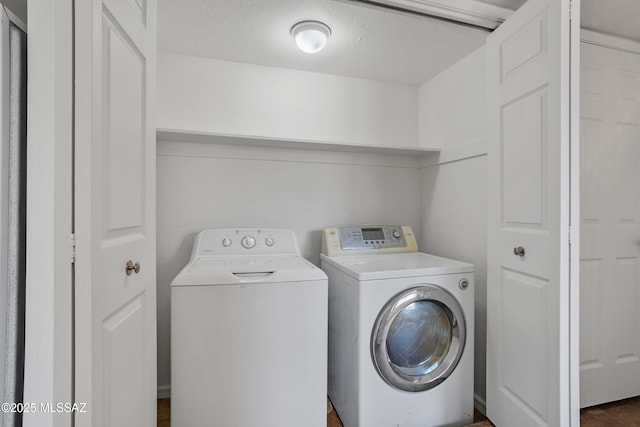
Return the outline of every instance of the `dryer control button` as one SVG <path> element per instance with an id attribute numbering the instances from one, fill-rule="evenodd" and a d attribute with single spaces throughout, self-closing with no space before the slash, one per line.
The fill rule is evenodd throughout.
<path id="1" fill-rule="evenodd" d="M 398 230 L 394 230 L 392 234 L 394 238 L 399 239 L 401 235 L 399 231 Z"/>
<path id="2" fill-rule="evenodd" d="M 256 241 L 254 237 L 247 235 L 242 238 L 241 243 L 244 248 L 249 249 L 254 247 L 256 243 Z"/>
<path id="3" fill-rule="evenodd" d="M 232 243 L 231 239 L 227 238 L 224 238 L 222 241 L 222 245 L 225 247 L 227 247 L 231 245 Z"/>
<path id="4" fill-rule="evenodd" d="M 274 239 L 267 237 L 265 240 L 265 244 L 270 247 L 274 245 L 275 242 Z"/>
<path id="5" fill-rule="evenodd" d="M 459 288 L 463 290 L 464 290 L 468 289 L 469 285 L 470 284 L 468 279 L 464 278 L 459 281 Z"/>

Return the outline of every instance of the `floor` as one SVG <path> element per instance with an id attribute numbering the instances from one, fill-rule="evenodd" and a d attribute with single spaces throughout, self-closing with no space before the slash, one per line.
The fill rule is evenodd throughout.
<path id="1" fill-rule="evenodd" d="M 327 423 L 327 427 L 343 427 L 343 426 L 335 410 L 331 407 L 329 402 L 328 410 Z M 478 411 L 474 409 L 474 424 L 467 427 L 474 427 L 493 426 L 484 415 L 483 415 Z"/>
<path id="2" fill-rule="evenodd" d="M 170 399 L 158 399 L 157 404 L 157 427 L 170 427 Z M 343 427 L 343 426 L 336 412 L 333 408 L 330 402 L 327 403 L 327 427 Z M 476 410 L 474 416 L 474 421 L 473 427 L 492 426 L 482 414 Z"/>
<path id="3" fill-rule="evenodd" d="M 581 427 L 640 427 L 640 396 L 634 398 L 583 409 L 581 412 L 580 423 Z M 170 399 L 158 399 L 158 410 L 157 427 L 170 427 Z M 335 411 L 328 403 L 327 427 L 343 427 Z M 490 427 L 494 425 L 477 410 L 474 416 L 474 424 L 468 427 Z"/>
<path id="4" fill-rule="evenodd" d="M 633 398 L 583 409 L 581 412 L 581 427 L 640 427 L 640 396 Z"/>
<path id="5" fill-rule="evenodd" d="M 580 427 L 640 427 L 640 396 L 633 398 L 582 409 L 580 415 Z M 476 413 L 475 423 L 471 427 L 493 427 L 494 425 L 485 417 L 482 414 Z M 480 419 L 476 418 L 480 415 Z"/>

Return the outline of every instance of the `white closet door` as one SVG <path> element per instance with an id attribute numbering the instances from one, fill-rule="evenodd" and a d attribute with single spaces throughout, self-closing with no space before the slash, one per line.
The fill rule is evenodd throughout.
<path id="1" fill-rule="evenodd" d="M 581 406 L 584 407 L 640 395 L 640 96 L 640 55 L 584 43 L 582 47 L 581 122 L 581 305 L 580 360 L 581 382 Z"/>
<path id="2" fill-rule="evenodd" d="M 570 345 L 570 255 L 569 232 L 570 219 L 571 69 L 571 38 L 570 0 L 530 0 L 487 38 L 489 121 L 489 167 L 487 405 L 488 416 L 498 427 L 557 426 L 578 425 L 577 407 L 572 409 L 571 393 L 572 381 Z"/>
<path id="3" fill-rule="evenodd" d="M 155 124 L 156 4 L 155 0 L 84 0 L 75 2 L 75 217 L 77 250 L 75 288 L 76 402 L 87 402 L 87 414 L 77 414 L 76 426 L 112 426 L 151 427 L 156 425 L 156 290 L 155 239 Z"/>

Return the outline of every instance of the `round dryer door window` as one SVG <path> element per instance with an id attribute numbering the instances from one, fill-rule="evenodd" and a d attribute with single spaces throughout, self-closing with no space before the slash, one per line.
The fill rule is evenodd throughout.
<path id="1" fill-rule="evenodd" d="M 446 290 L 434 285 L 421 285 L 402 292 L 394 297 L 387 303 L 379 314 L 373 329 L 371 342 L 373 362 L 380 376 L 389 384 L 401 390 L 415 392 L 427 390 L 436 386 L 446 379 L 455 369 L 463 353 L 466 336 L 466 326 L 463 312 L 457 300 Z"/>

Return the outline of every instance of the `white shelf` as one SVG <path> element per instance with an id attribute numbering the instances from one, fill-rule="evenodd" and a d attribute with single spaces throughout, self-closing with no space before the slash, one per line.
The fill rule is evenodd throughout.
<path id="1" fill-rule="evenodd" d="M 257 147 L 266 147 L 330 151 L 339 151 L 357 153 L 386 154 L 412 156 L 421 156 L 441 151 L 439 149 L 404 146 L 387 146 L 365 145 L 322 141 L 281 139 L 257 136 L 220 134 L 195 131 L 157 128 L 156 135 L 157 141 L 200 143 L 227 145 L 235 145 Z"/>

